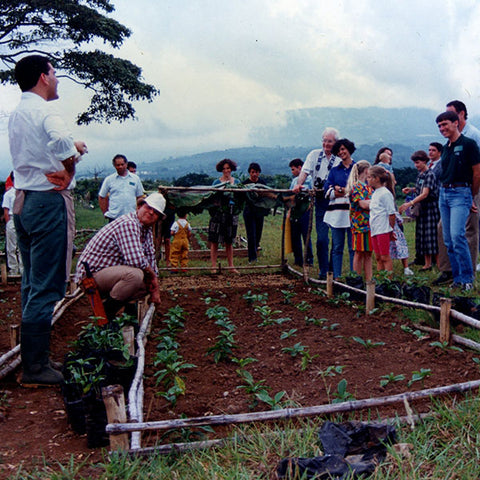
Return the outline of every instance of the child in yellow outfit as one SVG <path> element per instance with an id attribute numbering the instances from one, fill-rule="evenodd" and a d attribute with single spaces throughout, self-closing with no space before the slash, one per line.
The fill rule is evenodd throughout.
<path id="1" fill-rule="evenodd" d="M 179 218 L 171 225 L 171 234 L 173 238 L 170 251 L 170 261 L 173 273 L 177 272 L 179 267 L 184 271 L 183 269 L 187 267 L 188 260 L 189 242 L 192 228 L 186 219 L 187 215 L 186 211 L 179 210 L 177 214 Z"/>

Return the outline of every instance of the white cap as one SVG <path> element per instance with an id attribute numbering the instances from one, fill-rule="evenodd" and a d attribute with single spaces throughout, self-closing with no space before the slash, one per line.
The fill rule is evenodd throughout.
<path id="1" fill-rule="evenodd" d="M 152 193 L 144 199 L 144 202 L 154 209 L 162 215 L 164 215 L 165 205 L 166 207 L 166 201 L 163 195 L 159 193 Z"/>

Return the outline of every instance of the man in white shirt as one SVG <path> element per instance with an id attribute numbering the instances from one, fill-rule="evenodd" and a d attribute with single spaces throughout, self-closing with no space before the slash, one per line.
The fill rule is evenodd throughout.
<path id="1" fill-rule="evenodd" d="M 328 127 L 322 132 L 322 149 L 316 149 L 311 151 L 307 156 L 304 164 L 298 178 L 297 184 L 293 190 L 296 194 L 300 191 L 308 175 L 312 176 L 314 188 L 316 189 L 315 216 L 317 239 L 316 246 L 319 265 L 319 278 L 324 280 L 329 269 L 329 227 L 324 221 L 324 217 L 329 202 L 325 197 L 323 186 L 331 169 L 342 161 L 330 152 L 334 144 L 340 137 L 339 131 L 334 128 Z"/>
<path id="2" fill-rule="evenodd" d="M 136 211 L 137 200 L 143 197 L 144 193 L 143 187 L 139 177 L 135 174 L 130 172 L 127 167 L 127 159 L 124 155 L 118 154 L 113 158 L 112 163 L 117 172 L 107 176 L 103 182 L 99 192 L 99 205 L 105 217 L 110 221 L 114 220 L 122 215 Z"/>
<path id="3" fill-rule="evenodd" d="M 69 219 L 73 214 L 73 201 L 69 189 L 74 185 L 75 164 L 87 150 L 85 143 L 80 141 L 75 142 L 64 123 L 49 102 L 58 98 L 55 71 L 48 58 L 40 55 L 30 55 L 18 61 L 15 68 L 15 78 L 22 91 L 21 101 L 9 120 L 9 140 L 17 192 L 13 211 L 18 243 L 24 266 L 22 285 L 21 353 L 23 365 L 22 386 L 44 386 L 60 384 L 63 380 L 62 374 L 54 369 L 49 357 L 51 322 L 55 303 L 65 296 L 67 251 Z"/>

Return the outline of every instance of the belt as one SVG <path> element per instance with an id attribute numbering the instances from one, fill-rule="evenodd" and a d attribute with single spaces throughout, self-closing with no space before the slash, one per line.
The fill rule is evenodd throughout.
<path id="1" fill-rule="evenodd" d="M 466 182 L 462 182 L 458 183 L 446 183 L 442 184 L 442 187 L 445 188 L 454 188 L 467 187 L 471 187 L 471 184 Z"/>

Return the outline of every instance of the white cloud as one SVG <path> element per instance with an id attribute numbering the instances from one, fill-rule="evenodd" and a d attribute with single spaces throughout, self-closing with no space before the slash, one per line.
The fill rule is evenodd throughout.
<path id="1" fill-rule="evenodd" d="M 262 2 L 251 0 L 167 0 L 162 2 L 114 0 L 116 18 L 133 30 L 132 37 L 114 54 L 131 60 L 142 67 L 145 80 L 159 87 L 162 94 L 152 103 L 136 104 L 139 121 L 120 124 L 75 128 L 75 136 L 86 139 L 91 146 L 91 161 L 110 159 L 114 152 L 121 150 L 133 155 L 149 150 L 158 158 L 173 154 L 242 145 L 247 141 L 250 129 L 283 123 L 285 110 L 321 106 L 361 107 L 366 106 L 402 107 L 417 106 L 441 110 L 448 100 L 458 98 L 466 102 L 470 113 L 480 114 L 480 50 L 480 5 L 474 0 L 411 0 L 378 2 L 374 0 L 269 0 Z M 86 100 L 79 88 L 61 83 L 61 103 L 66 119 L 72 122 Z M 1 131 L 0 149 L 5 150 L 5 140 Z"/>

